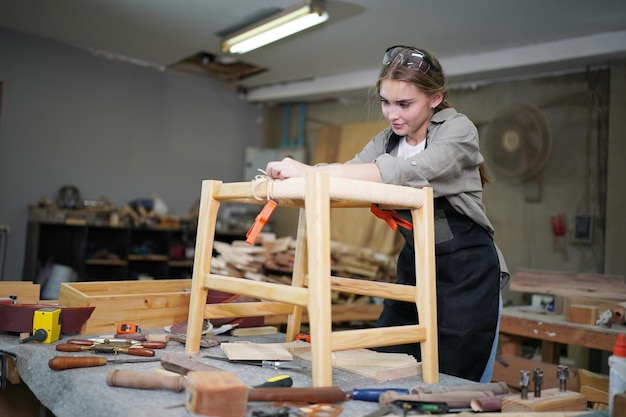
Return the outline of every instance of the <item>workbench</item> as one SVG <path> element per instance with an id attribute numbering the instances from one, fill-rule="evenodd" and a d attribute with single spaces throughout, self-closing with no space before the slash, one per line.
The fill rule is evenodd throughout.
<path id="1" fill-rule="evenodd" d="M 16 358 L 17 368 L 21 381 L 27 385 L 41 403 L 57 417 L 89 416 L 94 417 L 126 416 L 141 417 L 187 417 L 194 415 L 184 408 L 184 394 L 162 390 L 156 391 L 127 388 L 110 387 L 106 383 L 106 374 L 112 369 L 147 371 L 162 369 L 159 362 L 149 362 L 126 364 L 109 364 L 104 366 L 56 371 L 50 369 L 47 362 L 56 355 L 89 356 L 89 352 L 71 353 L 57 352 L 54 344 L 19 343 L 18 336 L 0 333 L 0 354 L 7 354 Z M 275 370 L 246 365 L 226 363 L 202 358 L 203 355 L 222 355 L 219 346 L 201 350 L 198 361 L 235 373 L 249 386 L 260 384 L 270 377 L 282 374 L 289 374 L 294 381 L 294 387 L 311 387 L 310 370 Z M 383 382 L 333 368 L 333 384 L 347 391 L 357 388 L 374 388 L 389 387 L 410 388 L 424 384 L 419 376 Z M 350 400 L 339 404 L 344 408 L 341 416 L 350 417 L 364 416 L 379 409 L 377 403 Z M 244 340 L 259 343 L 275 343 L 284 342 L 284 334 L 249 337 L 217 336 L 218 340 L 226 342 Z M 463 385 L 471 383 L 467 380 L 440 374 L 440 382 L 432 387 Z M 157 358 L 165 353 L 184 354 L 184 345 L 170 342 L 165 350 L 156 350 Z M 86 338 L 90 336 L 65 336 L 58 344 L 71 337 Z M 264 404 L 250 403 L 249 410 Z M 125 358 L 138 358 L 121 354 Z"/>
<path id="2" fill-rule="evenodd" d="M 558 364 L 560 351 L 563 345 L 573 345 L 582 347 L 607 351 L 612 351 L 618 334 L 626 332 L 626 325 L 614 325 L 610 328 L 598 325 L 587 325 L 568 322 L 566 315 L 555 314 L 547 312 L 533 311 L 529 306 L 517 306 L 503 308 L 500 326 L 500 340 L 502 344 L 502 354 L 521 356 L 521 346 L 524 339 L 535 339 L 541 341 L 542 349 L 542 361 L 547 363 Z"/>

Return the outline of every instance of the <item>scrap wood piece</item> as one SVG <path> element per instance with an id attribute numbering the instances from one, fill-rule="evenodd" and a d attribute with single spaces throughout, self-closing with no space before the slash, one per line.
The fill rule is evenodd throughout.
<path id="1" fill-rule="evenodd" d="M 420 375 L 422 372 L 422 364 L 409 355 L 377 352 L 366 349 L 354 349 L 350 350 L 333 352 L 331 363 L 334 368 L 381 381 L 391 380 Z M 308 361 L 312 361 L 311 347 L 306 342 L 303 346 L 293 345 L 289 349 L 295 357 Z M 377 354 L 381 354 L 380 363 L 374 359 Z M 351 361 L 347 359 L 351 355 L 355 355 L 355 360 Z M 394 363 L 388 359 L 394 358 L 394 354 L 398 360 Z M 370 352 L 365 356 L 364 351 Z M 341 357 L 337 360 L 337 353 Z M 411 359 L 406 359 L 407 355 Z"/>
<path id="2" fill-rule="evenodd" d="M 594 403 L 594 409 L 605 408 L 603 407 L 597 407 L 596 404 L 600 403 L 608 406 L 609 398 L 609 378 L 607 375 L 595 373 L 584 369 L 580 369 L 578 374 L 580 382 L 580 392 L 586 396 L 588 402 Z"/>
<path id="3" fill-rule="evenodd" d="M 273 326 L 257 326 L 259 327 L 254 327 L 233 329 L 231 332 L 231 335 L 240 337 L 244 336 L 261 335 L 265 335 L 274 334 L 278 333 L 278 329 Z"/>
<path id="4" fill-rule="evenodd" d="M 262 344 L 247 342 L 237 342 L 235 343 L 221 343 L 220 346 L 225 355 L 231 360 L 283 360 L 288 361 L 293 360 L 293 355 L 284 347 L 280 344 Z"/>
<path id="5" fill-rule="evenodd" d="M 352 365 L 361 366 L 384 367 L 390 367 L 414 364 L 416 360 L 413 356 L 401 353 L 393 353 L 379 352 L 367 349 L 352 349 L 354 350 L 332 352 L 332 363 L 338 365 Z"/>
<path id="6" fill-rule="evenodd" d="M 541 390 L 541 397 L 535 397 L 533 392 L 528 394 L 528 399 L 522 400 L 520 396 L 509 396 L 502 399 L 502 413 L 522 411 L 544 412 L 549 411 L 583 411 L 587 410 L 587 400 L 585 396 L 578 392 L 569 391 L 562 392 L 557 388 Z"/>

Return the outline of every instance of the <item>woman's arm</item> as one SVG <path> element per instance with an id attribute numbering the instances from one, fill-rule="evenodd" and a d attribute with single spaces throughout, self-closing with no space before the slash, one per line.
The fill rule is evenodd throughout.
<path id="1" fill-rule="evenodd" d="M 302 163 L 291 158 L 287 157 L 280 161 L 273 161 L 268 163 L 266 169 L 266 173 L 270 178 L 277 179 L 283 179 L 303 176 L 309 172 L 321 172 L 330 174 L 330 176 L 356 179 L 377 182 L 382 182 L 382 177 L 376 163 L 345 164 L 333 164 L 313 166 Z"/>

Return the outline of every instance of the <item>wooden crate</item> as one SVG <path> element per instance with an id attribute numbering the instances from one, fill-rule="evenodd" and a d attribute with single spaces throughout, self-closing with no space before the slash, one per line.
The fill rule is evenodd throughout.
<path id="1" fill-rule="evenodd" d="M 38 304 L 40 297 L 40 285 L 29 281 L 2 281 L 0 284 L 0 298 L 7 298 L 10 296 L 16 296 L 16 304 Z"/>
<path id="2" fill-rule="evenodd" d="M 61 283 L 59 295 L 59 304 L 72 307 L 91 306 L 96 307 L 80 333 L 85 334 L 110 334 L 115 333 L 118 324 L 125 322 L 138 324 L 144 329 L 159 329 L 163 327 L 187 321 L 189 308 L 190 297 L 191 279 L 170 279 L 168 280 L 140 281 L 110 281 Z"/>

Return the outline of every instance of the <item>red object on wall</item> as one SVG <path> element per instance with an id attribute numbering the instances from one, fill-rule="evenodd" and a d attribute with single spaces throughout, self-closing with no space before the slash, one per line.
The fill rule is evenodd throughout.
<path id="1" fill-rule="evenodd" d="M 565 235 L 566 231 L 566 225 L 565 216 L 563 213 L 559 213 L 553 216 L 552 217 L 552 224 L 553 234 L 558 237 Z"/>

